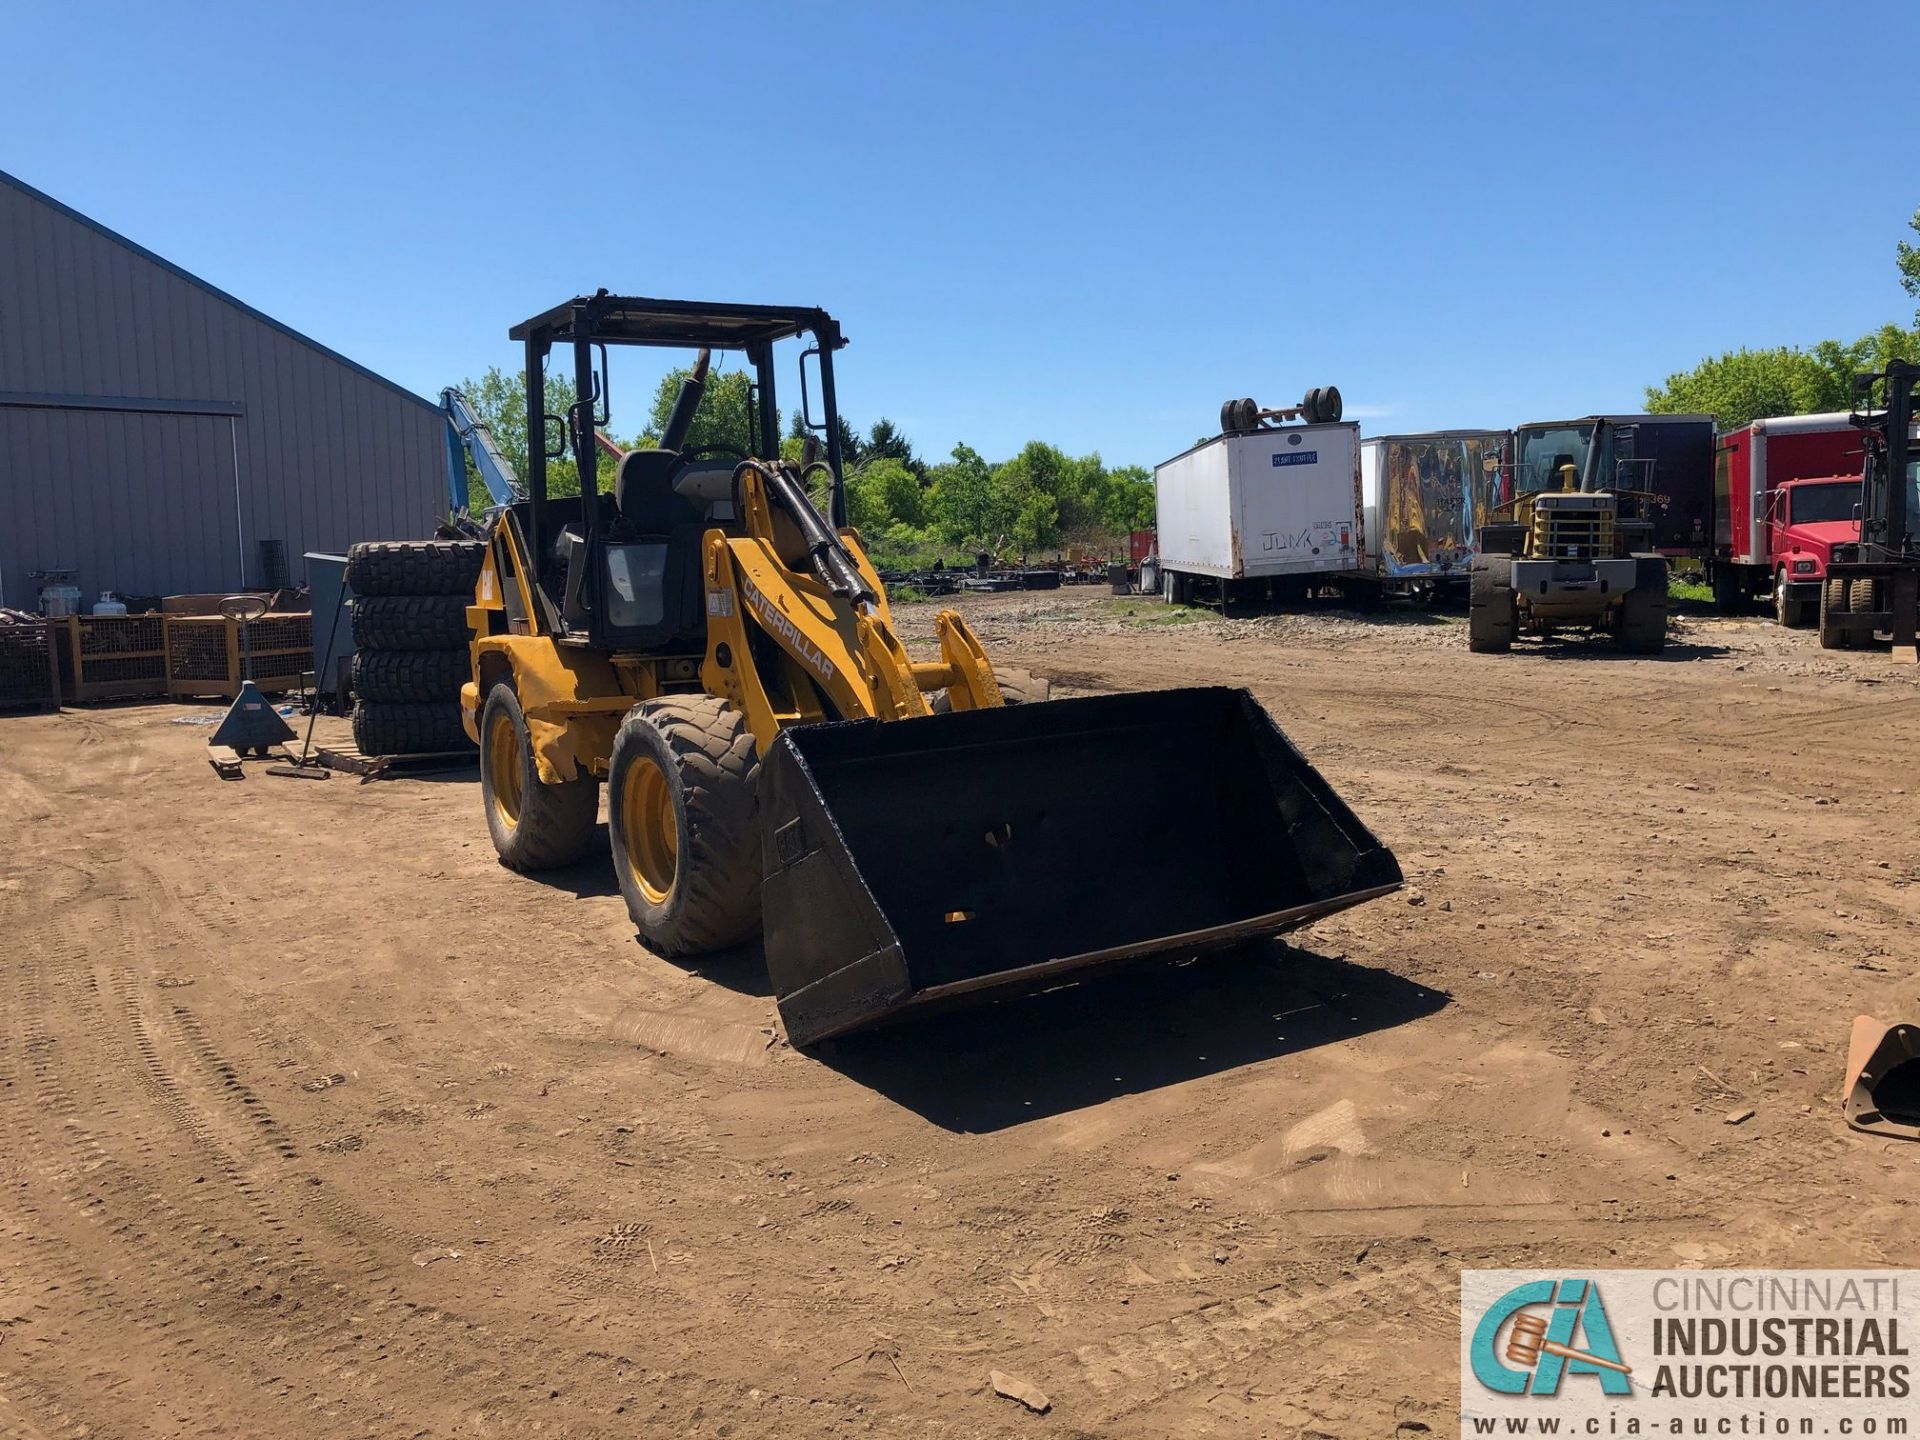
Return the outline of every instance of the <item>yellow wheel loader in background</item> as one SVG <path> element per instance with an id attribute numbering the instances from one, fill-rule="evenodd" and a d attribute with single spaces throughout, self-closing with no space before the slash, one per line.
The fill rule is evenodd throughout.
<path id="1" fill-rule="evenodd" d="M 471 609 L 473 675 L 461 694 L 464 723 L 479 746 L 487 824 L 504 863 L 526 872 L 576 862 L 596 843 L 599 788 L 605 784 L 608 843 L 621 890 L 642 940 L 665 956 L 701 954 L 764 935 L 766 963 L 788 1036 L 797 1046 L 964 997 L 1039 987 L 1097 964 L 1202 951 L 1277 933 L 1398 888 L 1399 866 L 1242 689 L 1210 688 L 1022 704 L 1044 692 L 996 668 L 958 613 L 937 616 L 938 659 L 912 661 L 897 638 L 883 588 L 846 516 L 832 357 L 845 343 L 836 321 L 818 309 L 645 300 L 601 293 L 572 300 L 509 331 L 524 346 L 531 447 L 527 500 L 495 511 Z M 698 351 L 659 446 L 623 454 L 612 494 L 597 493 L 595 431 L 609 422 L 607 347 L 640 345 Z M 750 454 L 686 448 L 713 350 L 742 351 L 754 377 Z M 782 461 L 773 352 L 781 341 L 798 341 L 803 420 L 813 434 L 804 463 Z M 571 352 L 576 401 L 564 418 L 545 414 L 544 367 L 555 346 Z M 546 461 L 570 451 L 584 482 L 581 497 L 549 496 Z M 807 497 L 814 480 L 829 498 L 824 516 Z"/>
<path id="2" fill-rule="evenodd" d="M 1654 548 L 1654 527 L 1646 508 L 1657 496 L 1604 482 L 1600 474 L 1610 421 L 1594 420 L 1581 468 L 1567 455 L 1552 471 L 1559 488 L 1518 492 L 1496 507 L 1478 532 L 1478 551 L 1469 568 L 1469 649 L 1481 653 L 1506 653 L 1523 630 L 1548 639 L 1558 630 L 1582 627 L 1609 632 L 1623 650 L 1638 654 L 1663 651 L 1667 637 L 1669 565 Z"/>

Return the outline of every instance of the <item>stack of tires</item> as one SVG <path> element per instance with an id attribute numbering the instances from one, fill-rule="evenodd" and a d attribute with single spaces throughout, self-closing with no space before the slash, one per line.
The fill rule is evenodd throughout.
<path id="1" fill-rule="evenodd" d="M 345 578 L 354 595 L 351 622 L 356 651 L 352 668 L 354 743 L 364 756 L 394 756 L 438 753 L 472 749 L 460 721 L 459 694 L 470 668 L 470 636 L 465 612 L 472 599 L 485 548 L 478 540 L 360 542 L 350 549 Z"/>

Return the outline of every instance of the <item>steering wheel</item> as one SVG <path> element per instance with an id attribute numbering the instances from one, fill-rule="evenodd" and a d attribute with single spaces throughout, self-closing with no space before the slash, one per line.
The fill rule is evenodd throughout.
<path id="1" fill-rule="evenodd" d="M 684 462 L 711 456 L 722 456 L 738 462 L 749 458 L 745 451 L 731 445 L 709 445 L 705 446 L 683 448 L 680 453 Z"/>
<path id="2" fill-rule="evenodd" d="M 262 617 L 269 608 L 267 599 L 259 595 L 238 594 L 227 596 L 220 601 L 217 608 L 223 617 L 244 623 L 249 623 Z"/>

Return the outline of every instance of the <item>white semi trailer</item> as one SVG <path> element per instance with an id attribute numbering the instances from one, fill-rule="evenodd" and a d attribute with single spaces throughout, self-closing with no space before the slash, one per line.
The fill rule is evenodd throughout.
<path id="1" fill-rule="evenodd" d="M 1158 558 L 1162 593 L 1172 603 L 1204 602 L 1221 605 L 1304 598 L 1311 590 L 1360 573 L 1363 551 L 1359 426 L 1342 420 L 1337 389 L 1312 390 L 1300 406 L 1261 411 L 1250 400 L 1232 401 L 1222 407 L 1222 433 L 1158 465 L 1155 472 Z"/>

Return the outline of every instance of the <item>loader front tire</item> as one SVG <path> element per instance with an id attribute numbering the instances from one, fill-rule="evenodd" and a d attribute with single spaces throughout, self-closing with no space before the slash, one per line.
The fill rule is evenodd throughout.
<path id="1" fill-rule="evenodd" d="M 1657 654 L 1664 650 L 1667 642 L 1669 597 L 1669 568 L 1664 556 L 1637 556 L 1636 586 L 1623 597 L 1618 624 L 1618 642 L 1623 650 L 1636 654 Z"/>
<path id="2" fill-rule="evenodd" d="M 1504 653 L 1510 651 L 1517 627 L 1517 605 L 1511 584 L 1511 557 L 1484 555 L 1474 559 L 1470 575 L 1469 648 L 1474 653 Z"/>
<path id="3" fill-rule="evenodd" d="M 609 838 L 616 875 L 632 919 L 646 946 L 666 957 L 693 955 L 724 949 L 749 939 L 760 929 L 761 854 L 757 823 L 758 752 L 743 715 L 713 695 L 679 695 L 643 702 L 627 713 L 614 741 L 608 783 Z"/>
<path id="4" fill-rule="evenodd" d="M 598 802 L 596 782 L 588 775 L 555 785 L 540 781 L 525 718 L 513 687 L 503 683 L 494 685 L 482 709 L 479 730 L 482 795 L 490 835 L 502 862 L 516 871 L 531 872 L 561 867 L 578 861 L 588 852 L 594 839 Z"/>

